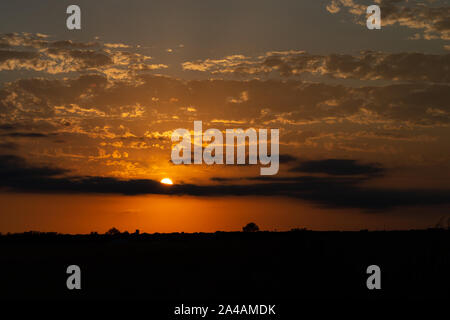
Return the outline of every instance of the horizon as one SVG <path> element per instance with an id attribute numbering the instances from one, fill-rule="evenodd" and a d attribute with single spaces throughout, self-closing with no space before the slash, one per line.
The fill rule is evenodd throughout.
<path id="1" fill-rule="evenodd" d="M 125 236 L 146 236 L 169 235 L 210 235 L 222 233 L 227 234 L 246 233 L 244 234 L 253 233 L 299 233 L 304 232 L 327 233 L 360 233 L 371 232 L 371 233 L 382 232 L 445 232 L 449 230 L 449 228 L 443 225 L 435 224 L 436 225 L 421 229 L 410 229 L 406 230 L 398 229 L 385 230 L 380 229 L 370 230 L 366 229 L 354 230 L 312 230 L 304 228 L 295 228 L 288 230 L 259 230 L 255 231 L 233 230 L 228 231 L 218 230 L 214 232 L 170 232 L 164 233 L 156 232 L 152 233 L 142 232 L 138 229 L 133 232 L 126 230 L 121 231 L 113 227 L 103 233 L 99 233 L 96 231 L 92 231 L 89 233 L 61 233 L 49 231 L 50 232 L 41 232 L 37 230 L 30 230 L 18 233 L 5 233 L 7 234 L 0 233 L 0 236 L 15 236 L 19 235 L 42 236 L 104 236 L 108 237 Z M 117 232 L 111 233 L 114 228 Z"/>

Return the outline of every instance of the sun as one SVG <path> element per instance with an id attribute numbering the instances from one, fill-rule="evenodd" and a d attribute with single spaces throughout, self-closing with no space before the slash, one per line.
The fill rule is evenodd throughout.
<path id="1" fill-rule="evenodd" d="M 173 185 L 173 183 L 171 179 L 169 178 L 164 178 L 160 181 L 162 184 Z"/>

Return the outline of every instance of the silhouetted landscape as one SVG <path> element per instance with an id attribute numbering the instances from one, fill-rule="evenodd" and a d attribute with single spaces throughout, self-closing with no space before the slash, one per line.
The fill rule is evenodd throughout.
<path id="1" fill-rule="evenodd" d="M 13 320 L 24 310 L 30 312 L 29 318 L 46 317 L 55 310 L 60 320 L 80 310 L 80 319 L 96 317 L 80 308 L 85 303 L 99 307 L 102 319 L 124 307 L 127 319 L 137 318 L 146 320 L 235 319 L 310 319 L 307 308 L 312 307 L 314 317 L 336 319 L 341 307 L 347 320 L 353 310 L 363 319 L 376 312 L 395 317 L 379 306 L 392 304 L 401 311 L 400 320 L 426 300 L 437 300 L 437 307 L 428 308 L 425 320 L 445 318 L 430 316 L 432 310 L 448 311 L 450 290 L 450 0 L 195 0 L 98 0 L 58 1 L 2 0 L 0 6 L 0 306 L 6 319 L 5 307 L 12 307 Z M 276 307 L 277 313 L 264 313 L 262 307 Z M 230 314 L 219 313 L 226 304 Z M 364 312 L 356 309 L 367 303 Z M 56 308 L 67 304 L 62 313 Z"/>
<path id="2" fill-rule="evenodd" d="M 3 277 L 0 289 L 0 299 L 146 299 L 166 301 L 200 301 L 204 302 L 246 299 L 286 301 L 306 298 L 359 299 L 434 298 L 448 299 L 450 295 L 450 231 L 444 228 L 435 228 L 426 230 L 392 231 L 320 232 L 297 229 L 287 232 L 275 232 L 259 231 L 249 224 L 240 232 L 148 234 L 121 232 L 114 228 L 105 234 L 73 235 L 34 232 L 0 235 L 0 271 Z M 73 264 L 80 266 L 82 278 L 82 289 L 69 291 L 66 286 L 66 267 Z M 381 266 L 381 290 L 368 290 L 366 286 L 366 267 L 373 264 Z"/>

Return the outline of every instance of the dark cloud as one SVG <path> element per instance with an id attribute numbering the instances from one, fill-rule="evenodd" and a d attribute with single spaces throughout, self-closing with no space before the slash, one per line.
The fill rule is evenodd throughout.
<path id="1" fill-rule="evenodd" d="M 58 40 L 60 41 L 56 41 L 49 43 L 49 47 L 57 48 L 72 49 L 86 49 L 96 47 L 100 46 L 99 45 L 99 44 L 95 42 L 85 42 L 87 43 L 81 42 L 75 42 L 71 40 Z"/>
<path id="2" fill-rule="evenodd" d="M 368 210 L 380 210 L 400 206 L 450 204 L 450 190 L 407 190 L 366 188 L 360 185 L 364 178 L 318 177 L 307 176 L 303 177 L 282 178 L 272 177 L 260 177 L 250 178 L 250 180 L 261 180 L 261 183 L 204 185 L 182 184 L 166 186 L 154 180 L 142 179 L 121 180 L 114 178 L 89 176 L 83 177 L 77 177 L 63 176 L 68 172 L 62 169 L 30 165 L 24 160 L 16 156 L 6 155 L 0 157 L 0 187 L 19 192 L 58 193 L 94 193 L 134 195 L 156 194 L 202 196 L 283 196 L 306 200 L 321 205 L 339 208 L 353 207 Z M 215 181 L 224 181 L 216 177 Z"/>
<path id="3" fill-rule="evenodd" d="M 90 68 L 94 68 L 109 65 L 113 63 L 112 58 L 105 53 L 92 50 L 73 50 L 49 49 L 48 53 L 56 55 L 67 56 L 74 59 L 78 64 L 77 68 L 80 69 Z"/>
<path id="4" fill-rule="evenodd" d="M 1 124 L 0 126 L 0 130 L 6 130 L 4 131 L 12 130 L 16 129 L 16 127 L 10 124 Z"/>
<path id="5" fill-rule="evenodd" d="M 383 168 L 378 164 L 362 164 L 355 160 L 347 159 L 325 159 L 321 160 L 304 161 L 289 170 L 293 172 L 318 173 L 323 173 L 331 175 L 377 175 L 383 173 Z"/>
<path id="6" fill-rule="evenodd" d="M 48 135 L 43 133 L 27 132 L 11 132 L 9 133 L 5 133 L 0 135 L 3 136 L 18 138 L 44 138 L 48 137 Z"/>
<path id="7" fill-rule="evenodd" d="M 422 0 L 377 0 L 376 2 L 380 7 L 382 18 L 382 26 L 398 25 L 423 32 L 417 35 L 422 38 L 429 40 L 436 39 L 450 40 L 450 8 L 448 1 L 430 0 L 426 3 Z M 326 7 L 329 12 L 335 14 L 339 12 L 343 9 L 349 13 L 360 18 L 365 17 L 366 13 L 367 4 L 357 0 L 353 1 L 345 0 L 332 0 Z M 359 24 L 366 19 L 354 19 Z"/>
<path id="8" fill-rule="evenodd" d="M 3 186 L 19 186 L 21 182 L 25 182 L 24 183 L 25 190 L 27 183 L 34 181 L 39 181 L 39 179 L 47 179 L 51 177 L 63 174 L 67 172 L 67 170 L 58 168 L 54 168 L 46 166 L 34 166 L 29 164 L 21 157 L 13 155 L 0 155 L 0 178 L 2 181 L 0 184 Z"/>
<path id="9" fill-rule="evenodd" d="M 18 144 L 11 142 L 0 142 L 0 149 L 9 150 L 17 150 L 19 146 Z"/>
<path id="10" fill-rule="evenodd" d="M 271 182 L 301 182 L 306 182 L 311 185 L 314 185 L 318 183 L 332 184 L 338 181 L 343 184 L 351 185 L 355 185 L 364 181 L 368 178 L 360 177 L 339 178 L 331 177 L 326 177 L 304 176 L 252 176 L 250 177 L 229 177 L 231 178 L 223 177 L 214 177 L 210 178 L 211 181 L 218 182 L 229 182 L 248 181 Z"/>
<path id="11" fill-rule="evenodd" d="M 4 62 L 8 60 L 21 60 L 19 61 L 31 60 L 35 59 L 39 57 L 39 54 L 35 52 L 14 51 L 3 50 L 0 50 L 0 63 Z"/>
<path id="12" fill-rule="evenodd" d="M 283 164 L 290 163 L 294 162 L 298 160 L 298 158 L 292 155 L 288 154 L 280 154 L 279 156 L 279 160 L 280 164 Z"/>

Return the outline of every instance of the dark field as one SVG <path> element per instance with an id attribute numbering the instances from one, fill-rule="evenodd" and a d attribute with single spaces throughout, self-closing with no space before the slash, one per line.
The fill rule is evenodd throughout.
<path id="1" fill-rule="evenodd" d="M 314 232 L 310 231 L 237 233 L 221 232 L 210 234 L 164 234 L 75 235 L 40 234 L 32 233 L 0 236 L 0 299 L 146 299 L 183 302 L 194 301 L 208 302 L 217 301 L 272 301 L 297 300 L 305 298 L 358 299 L 412 298 L 450 298 L 450 232 L 445 230 L 426 230 L 422 231 L 336 232 Z M 66 287 L 66 267 L 73 264 L 81 266 L 82 289 L 69 291 Z M 366 286 L 366 268 L 373 263 L 381 267 L 381 290 L 368 290 Z"/>

